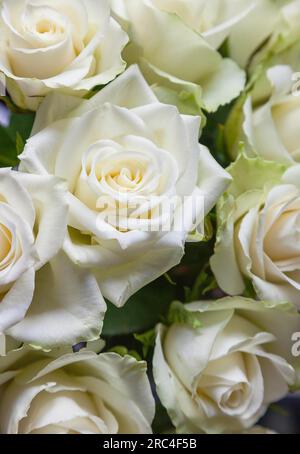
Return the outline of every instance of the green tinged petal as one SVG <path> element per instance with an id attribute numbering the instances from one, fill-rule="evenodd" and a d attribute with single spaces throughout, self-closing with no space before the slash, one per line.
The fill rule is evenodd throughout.
<path id="1" fill-rule="evenodd" d="M 239 151 L 239 145 L 242 139 L 242 131 L 244 120 L 244 106 L 248 95 L 244 92 L 239 98 L 233 107 L 227 119 L 224 132 L 226 145 L 228 153 L 231 159 L 235 160 L 238 155 Z"/>
<path id="2" fill-rule="evenodd" d="M 266 183 L 270 187 L 279 183 L 287 167 L 286 165 L 264 160 L 258 157 L 254 158 L 249 158 L 243 153 L 241 153 L 236 160 L 227 170 L 232 177 L 233 180 L 227 191 L 227 194 L 231 194 L 236 200 L 241 195 L 248 191 L 259 190 L 264 190 Z"/>

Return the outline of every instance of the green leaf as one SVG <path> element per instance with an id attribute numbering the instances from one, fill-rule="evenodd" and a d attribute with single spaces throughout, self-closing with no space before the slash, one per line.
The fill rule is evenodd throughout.
<path id="1" fill-rule="evenodd" d="M 13 167 L 17 166 L 19 162 L 18 155 L 23 151 L 26 140 L 29 138 L 33 123 L 34 119 L 34 114 L 24 114 L 12 113 L 10 121 L 10 125 L 6 128 L 0 125 L 0 167 Z"/>
<path id="2" fill-rule="evenodd" d="M 203 325 L 200 319 L 199 314 L 191 312 L 186 309 L 182 303 L 175 301 L 170 307 L 167 319 L 168 324 L 181 324 L 188 325 L 194 329 L 200 329 Z"/>
<path id="3" fill-rule="evenodd" d="M 124 346 L 116 346 L 114 347 L 110 349 L 109 348 L 109 352 L 111 352 L 119 354 L 121 356 L 126 356 L 128 352 L 128 349 Z"/>
<path id="4" fill-rule="evenodd" d="M 148 356 L 149 352 L 154 346 L 155 344 L 156 334 L 154 328 L 142 334 L 134 334 L 134 338 L 140 342 L 143 346 L 143 355 L 145 359 Z"/>
<path id="5" fill-rule="evenodd" d="M 145 287 L 134 295 L 126 304 L 123 308 L 117 308 L 108 302 L 108 309 L 105 318 L 103 330 L 102 334 L 107 337 L 116 336 L 120 336 L 140 332 L 144 332 L 155 326 L 167 314 L 170 303 L 176 298 L 176 290 L 178 289 L 163 277 Z"/>
<path id="6" fill-rule="evenodd" d="M 275 413 L 280 416 L 287 417 L 289 416 L 289 412 L 280 405 L 278 404 L 272 404 L 269 406 L 269 410 Z"/>
<path id="7" fill-rule="evenodd" d="M 244 120 L 244 105 L 246 101 L 247 97 L 247 93 L 243 92 L 234 105 L 228 117 L 225 125 L 224 134 L 224 141 L 226 145 L 226 150 L 232 161 L 237 158 L 239 150 L 239 144 L 242 139 L 243 124 Z"/>
<path id="8" fill-rule="evenodd" d="M 167 272 L 166 274 L 165 272 L 164 276 L 168 283 L 172 284 L 170 285 L 176 286 L 176 283 Z"/>
<path id="9" fill-rule="evenodd" d="M 24 148 L 24 141 L 22 137 L 19 132 L 17 132 L 16 137 L 16 149 L 17 155 L 21 154 Z"/>
<path id="10" fill-rule="evenodd" d="M 212 154 L 222 167 L 227 167 L 230 163 L 229 156 L 227 152 L 225 138 L 225 125 L 227 121 L 228 116 L 231 110 L 232 104 L 219 108 L 217 112 L 213 114 L 209 114 L 207 117 L 207 123 L 205 127 L 201 136 L 201 143 L 207 146 Z"/>
<path id="11" fill-rule="evenodd" d="M 154 434 L 158 434 L 175 433 L 175 429 L 166 410 L 158 399 L 157 398 L 156 405 L 156 411 L 154 420 L 152 425 L 153 431 Z"/>
<path id="12" fill-rule="evenodd" d="M 245 289 L 243 295 L 244 297 L 249 298 L 256 299 L 256 294 L 252 281 L 247 279 L 247 281 L 245 278 Z"/>
<path id="13" fill-rule="evenodd" d="M 177 296 L 174 297 L 173 300 L 185 301 L 185 288 L 191 288 L 199 275 L 199 271 L 206 266 L 214 250 L 214 238 L 208 242 L 186 243 L 185 248 L 185 254 L 180 264 L 169 272 L 172 279 L 177 284 L 176 291 Z"/>
<path id="14" fill-rule="evenodd" d="M 4 103 L 8 109 L 12 112 L 21 113 L 19 112 L 24 112 L 23 109 L 20 108 L 14 104 L 12 100 L 11 100 L 9 96 L 0 96 L 0 101 Z"/>
<path id="15" fill-rule="evenodd" d="M 202 270 L 198 276 L 192 288 L 186 289 L 185 294 L 185 302 L 193 302 L 198 300 L 209 292 L 219 287 L 218 286 L 214 276 L 207 265 Z"/>
<path id="16" fill-rule="evenodd" d="M 226 39 L 218 50 L 218 51 L 222 56 L 224 58 L 230 58 L 229 44 L 228 39 Z"/>
<path id="17" fill-rule="evenodd" d="M 26 141 L 30 136 L 35 116 L 34 113 L 18 114 L 20 113 L 12 113 L 9 127 L 7 128 L 9 134 L 15 142 L 18 134 L 22 139 L 24 144 Z"/>
<path id="18" fill-rule="evenodd" d="M 0 166 L 3 167 L 12 167 L 16 165 L 17 165 L 18 161 L 16 156 L 16 152 L 14 140 L 12 139 L 8 133 L 8 129 L 1 126 L 0 127 Z"/>

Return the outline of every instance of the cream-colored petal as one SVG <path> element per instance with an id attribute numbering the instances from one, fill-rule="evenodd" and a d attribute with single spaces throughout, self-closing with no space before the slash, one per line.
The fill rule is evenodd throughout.
<path id="1" fill-rule="evenodd" d="M 57 257 L 38 272 L 36 279 L 35 293 L 33 302 L 24 320 L 12 328 L 8 333 L 14 338 L 37 346 L 50 347 L 61 345 L 73 345 L 79 342 L 99 338 L 106 306 L 95 280 L 90 273 L 77 267 L 61 252 Z"/>

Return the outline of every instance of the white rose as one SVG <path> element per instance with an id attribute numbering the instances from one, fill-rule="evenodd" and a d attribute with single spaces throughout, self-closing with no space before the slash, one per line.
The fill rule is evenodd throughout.
<path id="1" fill-rule="evenodd" d="M 239 433 L 252 427 L 264 413 L 271 402 L 277 401 L 288 393 L 289 385 L 293 385 L 295 381 L 294 359 L 291 354 L 291 334 L 300 327 L 300 316 L 292 305 L 258 302 L 238 297 L 221 299 L 216 301 L 197 302 L 182 306 L 188 313 L 189 324 L 174 324 L 169 327 L 159 326 L 153 362 L 155 382 L 160 399 L 167 410 L 178 433 Z M 194 322 L 201 323 L 200 328 L 193 327 Z"/>
<path id="2" fill-rule="evenodd" d="M 154 4 L 161 9 L 170 13 L 175 13 L 190 27 L 202 35 L 205 40 L 215 49 L 219 48 L 230 34 L 231 30 L 255 8 L 256 4 L 256 0 L 166 0 L 153 0 Z"/>
<path id="3" fill-rule="evenodd" d="M 251 14 L 237 25 L 237 29 L 232 32 L 232 42 L 229 41 L 229 54 L 232 58 L 237 60 L 241 66 L 247 66 L 251 89 L 251 97 L 255 105 L 264 104 L 268 98 L 272 95 L 273 86 L 273 82 L 268 78 L 267 69 L 280 65 L 289 65 L 296 74 L 300 71 L 299 56 L 300 31 L 299 27 L 300 15 L 300 0 L 260 0 L 256 14 L 251 18 Z"/>
<path id="4" fill-rule="evenodd" d="M 84 339 L 92 339 L 98 336 L 105 309 L 105 303 L 101 298 L 97 284 L 82 270 L 78 270 L 60 250 L 63 244 L 66 232 L 68 208 L 66 186 L 60 179 L 53 177 L 24 174 L 4 168 L 0 170 L 0 333 L 7 333 L 16 339 L 38 345 L 71 344 Z M 66 324 L 62 330 L 61 323 Z"/>
<path id="5" fill-rule="evenodd" d="M 36 110 L 43 97 L 52 90 L 57 90 L 82 96 L 96 86 L 107 84 L 125 69 L 125 64 L 121 57 L 121 52 L 127 42 L 127 36 L 110 16 L 109 0 L 24 0 L 16 2 L 15 0 L 3 0 L 0 12 L 0 70 L 7 76 L 7 88 L 14 102 L 23 108 Z"/>
<path id="6" fill-rule="evenodd" d="M 245 141 L 250 145 L 248 155 L 253 156 L 258 155 L 267 160 L 272 160 L 289 164 L 293 164 L 300 161 L 300 132 L 298 127 L 300 119 L 300 97 L 292 93 L 293 87 L 293 70 L 288 66 L 277 66 L 267 70 L 267 76 L 273 89 L 272 95 L 268 101 L 263 104 L 256 107 L 252 105 L 252 99 L 251 94 L 244 105 L 244 119 L 243 130 Z"/>
<path id="7" fill-rule="evenodd" d="M 132 294 L 180 262 L 184 252 L 184 245 L 191 226 L 177 224 L 179 218 L 201 222 L 205 214 L 209 212 L 230 181 L 228 175 L 214 160 L 207 149 L 198 143 L 200 118 L 180 115 L 175 107 L 159 103 L 136 67 L 132 67 L 120 77 L 88 101 L 79 102 L 75 99 L 54 95 L 47 98 L 38 112 L 33 135 L 28 141 L 21 158 L 22 168 L 29 172 L 55 175 L 65 179 L 68 183 L 70 212 L 68 223 L 69 229 L 64 249 L 74 263 L 91 271 L 98 281 L 103 295 L 118 306 L 122 306 Z M 119 218 L 111 219 L 109 208 L 118 208 Z M 176 205 L 165 208 L 164 204 L 175 197 Z M 134 206 L 134 211 L 122 213 L 121 209 Z"/>
<path id="8" fill-rule="evenodd" d="M 232 28 L 228 42 L 228 48 L 229 56 L 237 62 L 242 67 L 246 67 L 253 56 L 265 43 L 267 41 L 271 41 L 271 38 L 276 39 L 278 30 L 282 31 L 282 22 L 283 20 L 281 6 L 286 3 L 290 3 L 290 0 L 256 0 L 254 8 Z"/>
<path id="9" fill-rule="evenodd" d="M 219 285 L 227 293 L 232 295 L 241 294 L 245 289 L 245 281 L 250 280 L 259 298 L 274 301 L 289 301 L 299 306 L 300 286 L 299 272 L 300 268 L 300 242 L 298 237 L 300 213 L 300 165 L 294 165 L 287 170 L 284 165 L 269 161 L 265 161 L 260 158 L 249 158 L 243 155 L 229 168 L 229 172 L 233 177 L 233 182 L 228 191 L 220 201 L 218 209 L 218 232 L 215 253 L 211 260 L 211 265 Z"/>
<path id="10" fill-rule="evenodd" d="M 67 214 L 67 205 L 65 188 L 59 179 L 45 176 L 43 177 L 26 175 L 5 168 L 0 170 L 0 302 L 0 333 L 5 331 L 23 319 L 32 301 L 35 284 L 35 272 L 56 255 L 63 243 L 66 230 Z"/>
<path id="11" fill-rule="evenodd" d="M 259 0 L 257 9 L 238 24 L 231 34 L 228 45 L 229 52 L 229 56 L 238 62 L 242 67 L 247 66 L 248 73 L 250 81 L 252 103 L 256 106 L 265 104 L 274 91 L 274 81 L 277 86 L 277 76 L 272 80 L 272 74 L 270 80 L 270 74 L 267 69 L 280 65 L 289 65 L 297 77 L 300 68 L 299 63 L 299 52 L 300 34 L 299 30 L 300 10 L 300 0 Z M 279 91 L 283 93 L 282 89 L 279 85 Z M 236 121 L 233 117 L 233 123 Z"/>
<path id="12" fill-rule="evenodd" d="M 28 347 L 16 351 L 12 351 L 5 357 L 0 357 L 0 433 L 5 434 L 151 434 L 151 425 L 154 415 L 155 406 L 146 372 L 146 363 L 137 361 L 129 356 L 123 358 L 113 353 L 98 354 L 83 349 L 80 353 L 67 353 L 59 357 L 31 351 Z"/>
<path id="13" fill-rule="evenodd" d="M 177 105 L 183 113 L 198 114 L 202 108 L 208 111 L 215 111 L 221 106 L 233 100 L 244 89 L 245 79 L 245 74 L 232 60 L 224 58 L 215 50 L 225 37 L 228 31 L 212 28 L 203 37 L 186 16 L 195 18 L 194 10 L 200 8 L 200 4 L 190 3 L 184 7 L 180 1 L 166 2 L 155 0 L 112 0 L 112 11 L 119 22 L 129 35 L 130 42 L 124 51 L 124 58 L 128 64 L 139 64 L 144 75 L 162 101 Z M 211 0 L 205 5 L 205 14 L 210 14 L 214 9 L 209 6 Z M 198 11 L 197 16 L 204 20 L 202 13 Z M 223 19 L 218 17 L 216 23 Z"/>

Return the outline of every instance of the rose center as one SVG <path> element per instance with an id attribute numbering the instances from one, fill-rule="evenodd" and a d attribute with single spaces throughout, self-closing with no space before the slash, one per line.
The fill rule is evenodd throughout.
<path id="1" fill-rule="evenodd" d="M 243 392 L 244 392 L 242 384 L 235 389 L 232 390 L 227 397 L 226 404 L 228 407 L 233 408 L 237 408 L 241 403 L 243 399 Z"/>
<path id="2" fill-rule="evenodd" d="M 62 27 L 51 21 L 47 19 L 43 19 L 36 23 L 36 29 L 37 33 L 42 34 L 48 34 L 63 33 Z"/>
<path id="3" fill-rule="evenodd" d="M 107 177 L 108 180 L 112 181 L 112 180 L 118 185 L 128 190 L 133 189 L 136 185 L 140 183 L 142 179 L 142 170 L 138 168 L 137 169 L 133 169 L 128 167 L 124 167 L 118 172 L 113 172 L 109 175 Z"/>
<path id="4" fill-rule="evenodd" d="M 142 184 L 147 173 L 147 162 L 143 161 L 139 162 L 135 162 L 129 159 L 130 160 L 122 161 L 108 162 L 106 161 L 97 163 L 95 167 L 95 174 L 97 179 L 100 184 L 104 183 L 115 191 L 127 192 L 134 191 Z"/>

